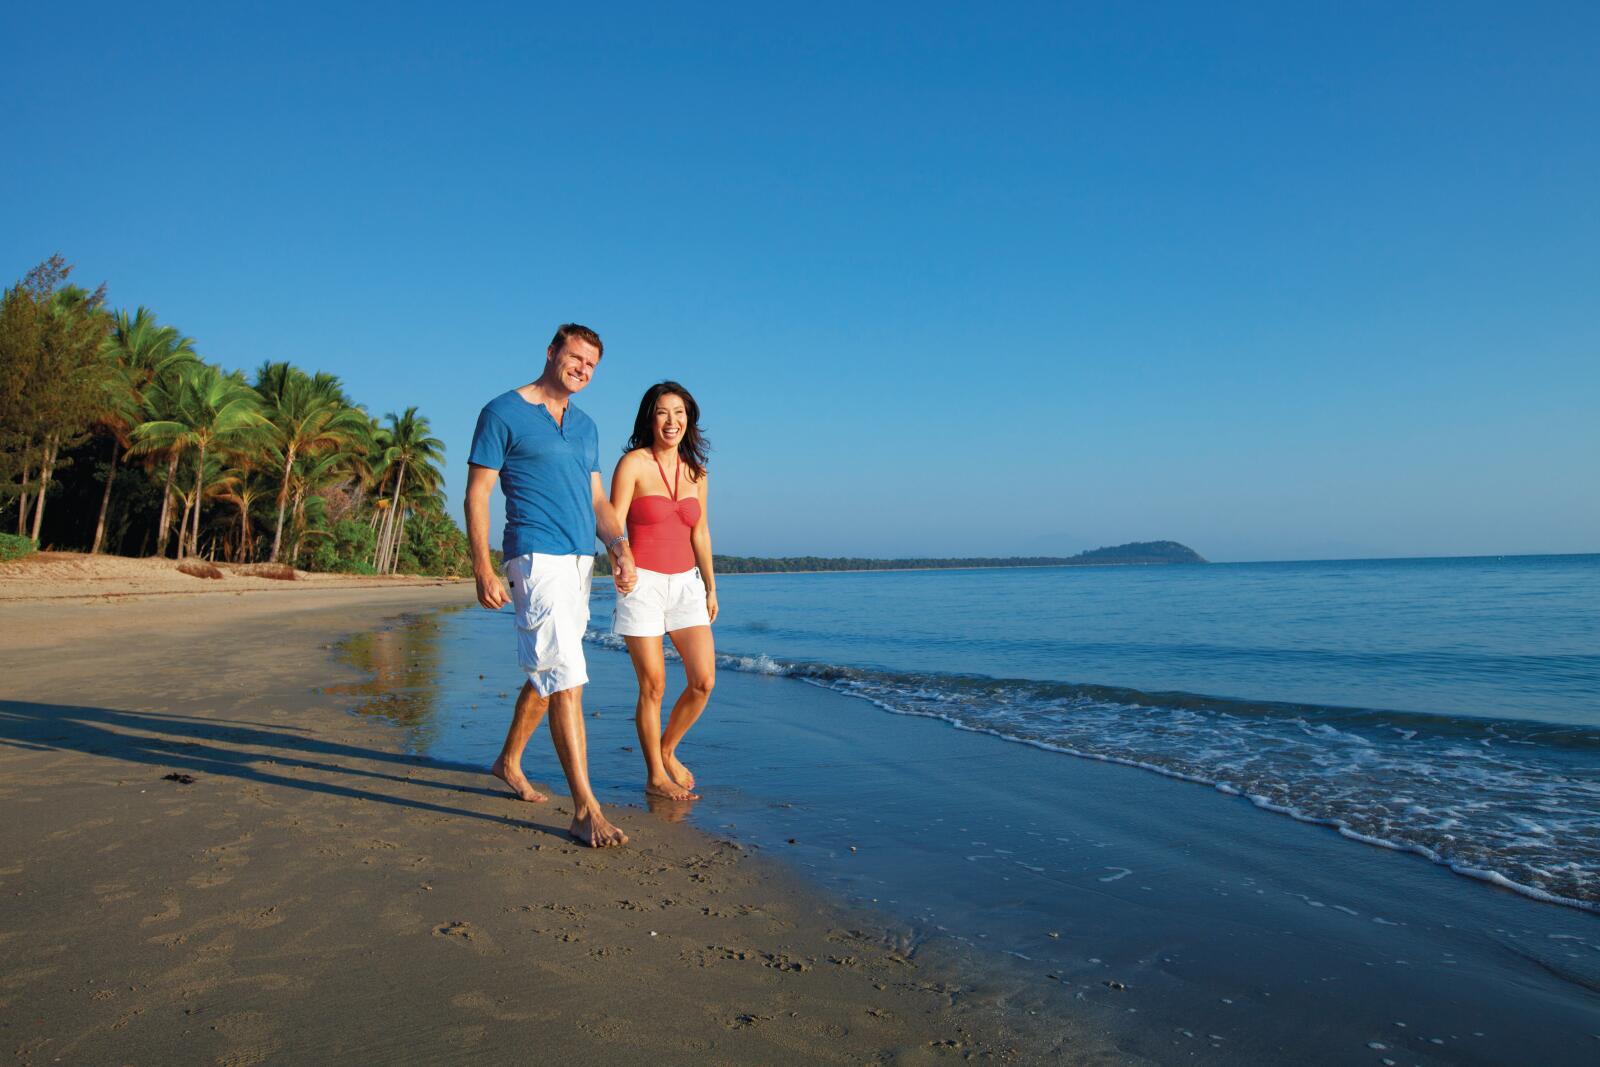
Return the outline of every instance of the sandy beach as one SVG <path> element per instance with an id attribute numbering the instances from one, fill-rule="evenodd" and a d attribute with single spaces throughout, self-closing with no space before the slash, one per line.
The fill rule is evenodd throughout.
<path id="1" fill-rule="evenodd" d="M 619 811 L 634 845 L 598 854 L 569 841 L 562 797 L 538 807 L 511 802 L 479 768 L 406 754 L 396 725 L 347 713 L 362 673 L 335 660 L 333 643 L 404 614 L 470 602 L 469 583 L 397 579 L 195 580 L 154 562 L 44 557 L 0 566 L 0 806 L 0 889 L 8 903 L 0 927 L 0 1029 L 16 1063 L 300 1063 L 349 1056 L 368 1062 L 633 1062 L 727 1064 L 806 1062 L 1126 1062 L 1085 1033 L 1065 1040 L 1059 1016 L 1036 1028 L 1030 1011 L 948 957 L 917 949 L 889 922 L 840 908 L 738 845 L 633 808 Z"/>

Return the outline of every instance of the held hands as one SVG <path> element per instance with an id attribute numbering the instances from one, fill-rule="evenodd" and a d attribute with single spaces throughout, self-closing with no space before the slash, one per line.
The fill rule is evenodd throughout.
<path id="1" fill-rule="evenodd" d="M 477 599 L 481 606 L 487 609 L 497 611 L 511 600 L 502 582 L 492 571 L 475 571 Z"/>
<path id="2" fill-rule="evenodd" d="M 631 593 L 637 581 L 637 572 L 633 557 L 626 541 L 621 541 L 615 549 L 610 550 L 614 583 L 618 591 L 625 596 Z"/>
<path id="3" fill-rule="evenodd" d="M 718 615 L 718 603 L 716 593 L 714 589 L 709 589 L 706 595 L 706 604 L 709 621 L 714 623 Z"/>

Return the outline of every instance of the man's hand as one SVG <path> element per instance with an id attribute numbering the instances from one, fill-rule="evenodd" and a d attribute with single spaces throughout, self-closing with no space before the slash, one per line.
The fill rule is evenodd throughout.
<path id="1" fill-rule="evenodd" d="M 511 600 L 500 578 L 491 571 L 475 571 L 476 586 L 478 603 L 487 609 L 497 611 Z"/>
<path id="2" fill-rule="evenodd" d="M 611 553 L 613 578 L 616 588 L 624 595 L 630 594 L 637 582 L 637 572 L 631 550 L 624 540 Z"/>

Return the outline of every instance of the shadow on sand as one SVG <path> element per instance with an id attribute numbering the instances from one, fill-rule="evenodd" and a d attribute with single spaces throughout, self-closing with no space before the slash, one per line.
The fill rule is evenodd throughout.
<path id="1" fill-rule="evenodd" d="M 152 768 L 223 777 L 507 825 L 526 826 L 566 838 L 565 826 L 405 797 L 384 786 L 418 787 L 478 797 L 507 798 L 503 790 L 457 784 L 444 776 L 485 774 L 483 767 L 317 739 L 298 728 L 245 721 L 79 706 L 0 700 L 0 745 L 32 751 L 70 750 Z M 308 772 L 316 777 L 301 777 L 284 771 Z"/>

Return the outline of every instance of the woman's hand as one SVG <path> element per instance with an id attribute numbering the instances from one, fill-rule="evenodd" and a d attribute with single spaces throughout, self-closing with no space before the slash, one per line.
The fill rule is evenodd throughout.
<path id="1" fill-rule="evenodd" d="M 708 589 L 706 596 L 706 603 L 708 616 L 710 622 L 715 622 L 718 614 L 718 605 L 716 593 L 714 589 Z"/>

